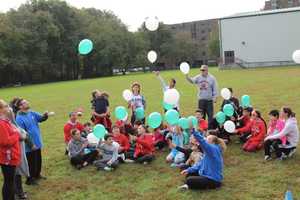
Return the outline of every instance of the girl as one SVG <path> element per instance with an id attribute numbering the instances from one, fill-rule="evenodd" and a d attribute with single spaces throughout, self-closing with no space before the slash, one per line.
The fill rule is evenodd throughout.
<path id="1" fill-rule="evenodd" d="M 266 133 L 266 127 L 267 127 L 265 122 L 262 118 L 260 112 L 256 110 L 253 110 L 252 113 L 251 121 L 249 125 L 245 131 L 250 131 L 251 133 L 251 135 L 249 135 L 246 142 L 243 146 L 243 150 L 249 152 L 254 152 L 261 149 L 263 146 L 263 141 L 265 137 Z M 240 129 L 239 129 L 235 132 L 240 133 Z"/>
<path id="2" fill-rule="evenodd" d="M 19 166 L 21 162 L 21 157 L 20 142 L 19 144 L 20 138 L 20 133 L 16 126 L 15 126 L 7 119 L 7 115 L 9 111 L 8 104 L 4 101 L 0 99 L 0 163 L 3 175 L 2 200 L 10 200 L 15 199 L 14 192 L 15 180 L 16 166 Z"/>
<path id="3" fill-rule="evenodd" d="M 199 131 L 203 133 L 207 131 L 208 127 L 208 123 L 204 118 L 204 114 L 203 110 L 199 109 L 195 111 L 195 116 L 198 120 L 198 127 L 199 125 L 198 129 L 201 130 Z"/>
<path id="4" fill-rule="evenodd" d="M 221 183 L 223 179 L 223 154 L 226 149 L 226 145 L 223 140 L 215 136 L 211 135 L 206 139 L 198 132 L 193 132 L 193 135 L 200 145 L 204 153 L 204 157 L 193 166 L 181 172 L 182 175 L 186 175 L 186 179 L 185 184 L 179 187 L 179 189 L 215 189 L 221 187 Z"/>
<path id="5" fill-rule="evenodd" d="M 155 142 L 154 140 L 155 146 L 156 148 L 160 150 L 162 150 L 166 145 L 167 147 L 167 141 L 166 143 L 165 136 L 163 134 L 162 126 L 163 128 L 162 124 L 159 128 L 154 129 L 154 134 Z"/>
<path id="6" fill-rule="evenodd" d="M 277 110 L 273 110 L 269 112 L 270 119 L 269 128 L 267 134 L 267 136 L 269 136 L 277 134 L 284 128 L 285 123 L 283 120 L 279 119 L 279 111 Z M 271 148 L 276 149 L 278 149 L 278 146 L 281 144 L 286 144 L 286 136 L 281 137 L 283 138 L 272 140 L 268 140 L 264 143 L 265 153 L 265 160 L 267 161 L 272 159 L 271 154 Z"/>
<path id="7" fill-rule="evenodd" d="M 239 118 L 237 122 L 237 130 L 234 132 L 237 134 L 239 134 L 240 140 L 240 142 L 244 143 L 246 142 L 248 137 L 251 133 L 249 130 L 251 125 L 251 114 L 253 110 L 252 108 L 248 107 L 247 108 L 243 108 L 243 112 L 242 117 Z"/>
<path id="8" fill-rule="evenodd" d="M 146 107 L 146 102 L 144 96 L 140 94 L 141 90 L 141 87 L 139 83 L 138 82 L 134 82 L 131 87 L 133 95 L 133 99 L 128 102 L 128 108 L 131 108 L 132 110 L 131 124 L 134 125 L 135 121 L 136 121 L 135 110 L 138 108 L 143 108 L 145 111 Z M 142 123 L 145 124 L 145 118 L 143 119 L 141 119 Z"/>
<path id="9" fill-rule="evenodd" d="M 174 126 L 176 127 L 170 127 L 170 132 L 166 137 L 169 143 L 171 151 L 167 157 L 166 158 L 166 162 L 171 163 L 171 167 L 174 167 L 183 162 L 184 162 L 185 157 L 183 153 L 174 148 L 172 144 L 173 144 L 177 147 L 179 147 L 183 148 L 183 136 L 181 128 L 178 126 Z"/>
<path id="10" fill-rule="evenodd" d="M 285 159 L 286 157 L 290 157 L 295 153 L 299 140 L 299 131 L 296 118 L 295 117 L 295 113 L 293 113 L 291 109 L 287 107 L 283 107 L 281 110 L 281 117 L 286 120 L 285 121 L 285 125 L 282 131 L 281 131 L 277 134 L 266 137 L 265 140 L 266 142 L 270 140 L 280 139 L 284 136 L 286 136 L 286 144 L 281 146 L 281 148 L 277 147 L 275 147 L 276 156 L 281 159 Z"/>

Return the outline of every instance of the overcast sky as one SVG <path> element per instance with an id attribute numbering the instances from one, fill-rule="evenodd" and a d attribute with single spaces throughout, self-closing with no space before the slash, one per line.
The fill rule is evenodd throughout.
<path id="1" fill-rule="evenodd" d="M 80 8 L 85 7 L 87 8 L 92 7 L 103 10 L 104 9 L 113 11 L 129 28 L 129 30 L 134 31 L 139 27 L 147 16 L 157 16 L 159 20 L 167 24 L 179 23 L 184 22 L 199 20 L 222 17 L 241 12 L 255 11 L 263 8 L 265 0 L 65 0 L 71 5 Z M 18 6 L 27 0 L 1 0 L 0 11 L 4 12 L 12 8 L 18 8 Z"/>

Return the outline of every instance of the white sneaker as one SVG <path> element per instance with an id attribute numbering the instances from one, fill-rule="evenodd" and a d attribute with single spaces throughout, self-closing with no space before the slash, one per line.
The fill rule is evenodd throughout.
<path id="1" fill-rule="evenodd" d="M 123 153 L 121 154 L 119 154 L 119 158 L 121 158 L 124 162 L 125 160 L 125 154 Z"/>
<path id="2" fill-rule="evenodd" d="M 266 160 L 264 161 L 268 161 L 272 160 L 272 157 L 268 155 L 266 155 L 264 159 Z"/>
<path id="3" fill-rule="evenodd" d="M 178 190 L 183 191 L 185 191 L 189 189 L 188 185 L 186 184 L 183 185 L 178 187 Z"/>
<path id="4" fill-rule="evenodd" d="M 111 171 L 114 170 L 110 167 L 104 167 L 104 170 L 107 171 Z"/>
<path id="5" fill-rule="evenodd" d="M 123 161 L 126 163 L 134 163 L 135 161 L 134 160 L 126 159 Z"/>
<path id="6" fill-rule="evenodd" d="M 148 162 L 144 161 L 146 162 L 143 162 L 144 165 L 148 165 Z"/>

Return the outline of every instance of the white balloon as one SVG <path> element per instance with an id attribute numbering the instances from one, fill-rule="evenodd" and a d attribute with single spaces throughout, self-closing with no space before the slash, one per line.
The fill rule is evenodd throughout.
<path id="1" fill-rule="evenodd" d="M 145 21 L 145 27 L 150 31 L 156 31 L 159 27 L 159 21 L 157 17 L 147 17 Z"/>
<path id="2" fill-rule="evenodd" d="M 295 63 L 300 64 L 300 50 L 296 50 L 293 54 L 293 56 L 292 56 Z"/>
<path id="3" fill-rule="evenodd" d="M 180 69 L 183 74 L 188 74 L 190 70 L 190 65 L 186 62 L 182 62 L 180 65 Z"/>
<path id="4" fill-rule="evenodd" d="M 150 52 L 149 50 L 147 57 L 149 61 L 149 62 L 154 63 L 157 59 L 157 53 L 155 51 L 151 50 Z"/>
<path id="5" fill-rule="evenodd" d="M 225 100 L 229 100 L 231 97 L 231 93 L 229 89 L 227 88 L 223 88 L 221 91 L 221 95 Z"/>
<path id="6" fill-rule="evenodd" d="M 132 91 L 131 91 L 127 89 L 123 91 L 123 98 L 126 99 L 124 100 L 128 102 L 129 101 L 133 98 L 133 94 Z"/>
<path id="7" fill-rule="evenodd" d="M 97 145 L 99 141 L 99 140 L 93 133 L 89 133 L 87 137 L 88 143 L 90 144 L 94 144 L 95 145 L 96 144 Z"/>
<path id="8" fill-rule="evenodd" d="M 174 88 L 172 89 L 168 89 L 164 94 L 164 102 L 171 105 L 175 105 L 179 102 L 180 96 L 179 92 L 175 89 Z"/>
<path id="9" fill-rule="evenodd" d="M 224 125 L 224 129 L 229 133 L 233 133 L 235 131 L 236 127 L 234 123 L 235 122 L 233 122 L 229 120 L 225 122 Z"/>
<path id="10" fill-rule="evenodd" d="M 49 111 L 48 116 L 54 116 L 55 114 L 55 112 L 50 112 Z"/>

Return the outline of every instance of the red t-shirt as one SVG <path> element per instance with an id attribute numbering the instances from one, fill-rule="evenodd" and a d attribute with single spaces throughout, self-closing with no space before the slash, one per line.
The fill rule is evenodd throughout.
<path id="1" fill-rule="evenodd" d="M 120 150 L 123 151 L 127 152 L 130 148 L 130 144 L 128 139 L 125 135 L 120 133 L 121 134 L 114 134 L 113 136 L 113 140 L 119 144 L 120 146 Z"/>
<path id="2" fill-rule="evenodd" d="M 73 123 L 69 121 L 69 122 L 66 123 L 64 127 L 64 140 L 66 144 L 68 144 L 72 137 L 71 136 L 71 130 L 76 129 L 78 129 L 81 133 L 84 129 L 84 126 L 79 122 Z"/>

